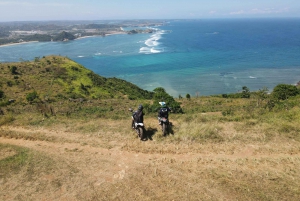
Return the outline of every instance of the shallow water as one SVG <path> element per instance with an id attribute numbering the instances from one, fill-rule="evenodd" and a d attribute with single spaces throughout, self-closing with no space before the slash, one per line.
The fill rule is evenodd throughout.
<path id="1" fill-rule="evenodd" d="M 171 94 L 175 96 L 188 94 L 195 95 L 206 95 L 239 92 L 245 85 L 252 91 L 266 87 L 271 89 L 279 83 L 296 84 L 300 79 L 300 19 L 277 19 L 231 20 L 201 20 L 171 21 L 164 26 L 156 27 L 157 32 L 152 34 L 137 34 L 131 35 L 123 34 L 104 37 L 89 37 L 67 42 L 30 43 L 12 46 L 0 47 L 0 62 L 10 61 L 29 60 L 46 55 L 55 54 L 67 56 L 86 67 L 103 76 L 122 78 L 150 91 L 157 87 L 163 87 Z"/>

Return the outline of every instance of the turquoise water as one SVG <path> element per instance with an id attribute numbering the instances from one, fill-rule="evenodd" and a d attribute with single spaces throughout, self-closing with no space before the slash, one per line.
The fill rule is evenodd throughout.
<path id="1" fill-rule="evenodd" d="M 0 47 L 0 62 L 25 60 L 29 60 L 51 54 L 57 54 L 68 57 L 99 74 L 108 77 L 117 77 L 131 82 L 144 89 L 151 90 L 157 87 L 163 87 L 174 96 L 189 94 L 194 95 L 207 95 L 239 92 L 245 85 L 252 91 L 266 87 L 270 89 L 280 83 L 296 84 L 300 79 L 300 19 L 280 19 L 228 20 L 207 20 L 171 21 L 164 26 L 156 27 L 157 32 L 153 34 L 139 34 L 131 35 L 123 34 L 104 37 L 92 37 L 66 42 L 32 43 L 12 46 Z"/>

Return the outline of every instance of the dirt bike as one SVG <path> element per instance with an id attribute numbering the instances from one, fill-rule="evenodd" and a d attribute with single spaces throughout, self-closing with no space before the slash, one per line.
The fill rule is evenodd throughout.
<path id="1" fill-rule="evenodd" d="M 142 140 L 146 139 L 145 138 L 145 130 L 144 125 L 145 124 L 141 123 L 134 122 L 134 125 L 133 126 L 135 130 L 137 133 L 138 137 Z"/>
<path id="2" fill-rule="evenodd" d="M 160 123 L 163 134 L 163 136 L 166 136 L 168 134 L 169 126 L 170 124 L 168 119 L 164 117 L 160 117 L 162 118 L 159 118 Z"/>
<path id="3" fill-rule="evenodd" d="M 145 130 L 144 123 L 138 123 L 134 121 L 134 118 L 132 114 L 131 118 L 132 116 L 132 128 L 135 129 L 136 132 L 138 136 L 141 140 L 144 140 L 145 138 Z M 133 111 L 131 108 L 128 110 L 132 112 Z"/>

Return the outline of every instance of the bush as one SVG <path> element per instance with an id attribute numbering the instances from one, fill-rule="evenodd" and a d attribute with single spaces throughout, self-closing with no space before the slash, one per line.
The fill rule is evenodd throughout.
<path id="1" fill-rule="evenodd" d="M 223 99 L 224 98 L 228 98 L 228 95 L 226 94 L 222 94 Z"/>
<path id="2" fill-rule="evenodd" d="M 284 84 L 278 84 L 273 90 L 272 95 L 275 99 L 280 100 L 285 100 L 289 98 L 290 97 L 295 96 L 299 94 L 299 91 L 296 86 L 292 85 Z"/>
<path id="3" fill-rule="evenodd" d="M 0 102 L 0 107 L 4 107 L 5 106 L 10 105 L 11 101 L 10 103 L 8 100 L 4 100 Z"/>
<path id="4" fill-rule="evenodd" d="M 0 92 L 0 99 L 4 98 L 4 93 L 1 89 Z"/>
<path id="5" fill-rule="evenodd" d="M 14 75 L 18 74 L 17 71 L 17 67 L 16 66 L 12 66 L 10 69 L 12 74 Z"/>
<path id="6" fill-rule="evenodd" d="M 31 102 L 38 98 L 38 95 L 36 91 L 35 91 L 33 92 L 32 92 L 26 95 L 26 100 L 30 102 Z"/>
<path id="7" fill-rule="evenodd" d="M 183 112 L 181 106 L 180 108 L 180 103 L 175 101 L 175 99 L 166 92 L 164 88 L 160 87 L 153 89 L 154 93 L 155 92 L 153 97 L 154 101 L 154 103 L 151 108 L 152 108 L 152 112 L 156 112 L 160 107 L 159 102 L 167 102 L 165 103 L 169 106 L 168 107 L 172 108 L 172 111 L 175 113 L 181 113 Z"/>
<path id="8" fill-rule="evenodd" d="M 7 86 L 12 87 L 14 83 L 11 81 L 7 81 Z"/>
<path id="9" fill-rule="evenodd" d="M 242 93 L 241 97 L 244 98 L 250 98 L 250 91 L 248 87 L 244 86 L 242 88 Z"/>

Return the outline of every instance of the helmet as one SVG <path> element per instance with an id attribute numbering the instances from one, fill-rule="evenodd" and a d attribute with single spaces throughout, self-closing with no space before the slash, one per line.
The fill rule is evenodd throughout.
<path id="1" fill-rule="evenodd" d="M 166 107 L 166 103 L 164 102 L 159 102 L 159 103 L 162 107 Z"/>
<path id="2" fill-rule="evenodd" d="M 141 105 L 139 105 L 138 108 L 138 110 L 142 111 L 143 110 L 143 106 Z"/>

